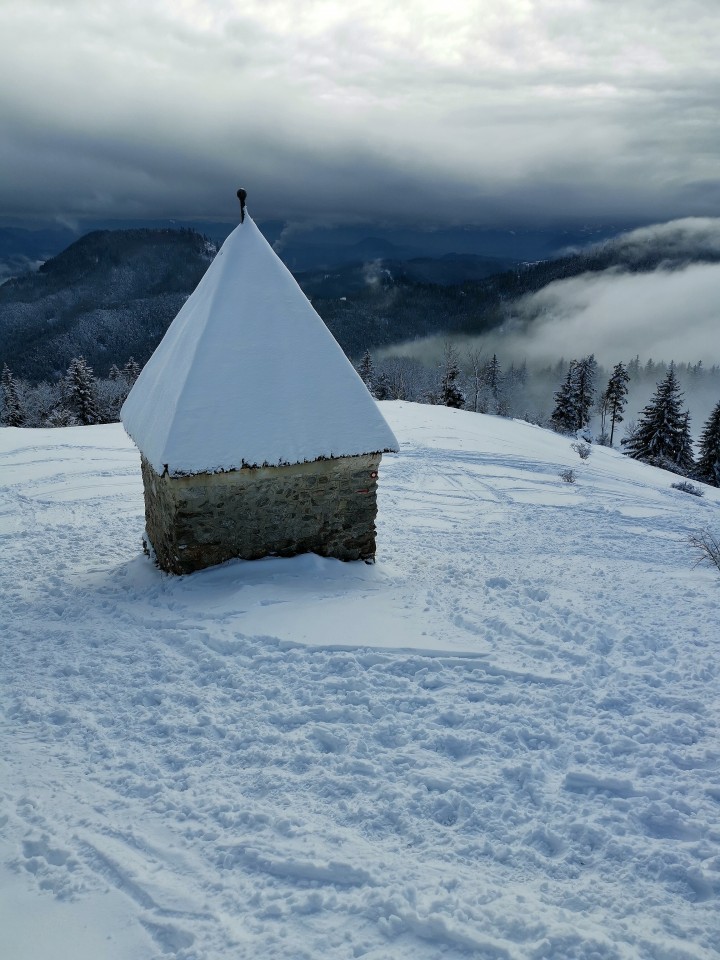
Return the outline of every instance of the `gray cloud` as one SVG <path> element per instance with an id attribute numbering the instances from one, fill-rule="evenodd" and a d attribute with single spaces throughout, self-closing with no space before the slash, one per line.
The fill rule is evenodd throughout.
<path id="1" fill-rule="evenodd" d="M 594 218 L 647 221 L 693 214 L 720 214 L 720 68 L 715 48 L 719 22 L 716 0 L 481 0 L 408 0 L 398 8 L 373 0 L 352 4 L 281 0 L 143 0 L 101 4 L 87 0 L 33 0 L 4 8 L 0 36 L 1 210 L 12 215 L 232 217 L 234 190 L 241 182 L 248 188 L 255 216 L 331 222 L 361 220 L 503 223 L 543 219 Z"/>
<path id="2" fill-rule="evenodd" d="M 668 266 L 686 261 L 720 258 L 720 219 L 709 217 L 689 217 L 665 223 L 656 224 L 623 233 L 602 246 L 615 252 L 631 266 L 656 254 L 663 257 Z"/>
<path id="3" fill-rule="evenodd" d="M 595 353 L 600 361 L 607 365 L 639 354 L 659 359 L 694 362 L 700 359 L 707 363 L 720 363 L 720 264 L 692 264 L 677 270 L 657 270 L 650 273 L 624 273 L 612 270 L 556 282 L 518 304 L 517 318 L 498 339 L 513 353 L 519 351 L 536 362 L 551 362 L 561 356 L 569 357 Z"/>
<path id="4" fill-rule="evenodd" d="M 720 258 L 720 218 L 688 218 L 630 231 L 603 245 L 617 254 L 629 268 L 649 256 L 662 256 L 661 267 L 650 272 L 628 272 L 622 267 L 553 282 L 535 294 L 523 298 L 513 311 L 514 317 L 499 335 L 513 354 L 520 348 L 529 359 L 550 362 L 559 356 L 595 354 L 602 363 L 611 364 L 637 354 L 667 360 L 720 363 L 720 263 L 691 262 L 704 259 Z"/>

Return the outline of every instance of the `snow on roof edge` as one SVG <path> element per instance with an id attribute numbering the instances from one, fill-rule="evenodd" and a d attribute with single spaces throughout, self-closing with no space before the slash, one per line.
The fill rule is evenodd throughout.
<path id="1" fill-rule="evenodd" d="M 398 442 L 363 381 L 286 266 L 282 263 L 248 215 L 244 224 L 228 237 L 210 268 L 179 312 L 124 403 L 121 416 L 126 431 L 156 473 L 183 476 L 306 463 L 322 460 L 399 451 Z M 242 325 L 242 339 L 238 339 L 238 320 Z"/>

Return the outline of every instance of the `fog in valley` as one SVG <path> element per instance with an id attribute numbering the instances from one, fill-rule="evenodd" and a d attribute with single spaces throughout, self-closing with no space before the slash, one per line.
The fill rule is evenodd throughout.
<path id="1" fill-rule="evenodd" d="M 630 386 L 627 421 L 634 419 L 648 401 L 671 360 L 676 364 L 696 435 L 720 396 L 720 262 L 697 262 L 720 257 L 720 218 L 689 218 L 627 232 L 606 244 L 622 264 L 599 272 L 589 272 L 557 281 L 507 306 L 507 318 L 501 327 L 477 337 L 453 337 L 451 342 L 466 378 L 472 379 L 473 365 L 497 356 L 503 370 L 526 367 L 527 375 L 520 399 L 513 403 L 511 413 L 521 417 L 526 406 L 530 419 L 541 421 L 552 409 L 554 395 L 572 359 L 594 354 L 599 366 L 596 390 L 602 392 L 615 363 L 638 360 Z M 420 364 L 428 381 L 441 374 L 448 338 L 439 336 L 393 346 L 378 353 L 379 365 L 407 363 L 409 371 Z M 659 266 L 648 272 L 636 272 L 644 263 L 659 258 Z"/>

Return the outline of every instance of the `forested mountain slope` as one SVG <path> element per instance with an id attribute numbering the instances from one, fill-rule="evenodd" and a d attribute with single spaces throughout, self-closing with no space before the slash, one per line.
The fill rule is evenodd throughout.
<path id="1" fill-rule="evenodd" d="M 80 239 L 56 257 L 45 262 L 38 271 L 9 280 L 0 287 L 0 362 L 6 362 L 18 375 L 34 379 L 50 379 L 64 372 L 73 357 L 82 354 L 103 374 L 114 362 L 132 355 L 146 360 L 193 288 L 197 285 L 215 254 L 215 246 L 202 235 L 189 231 L 130 230 L 93 232 Z"/>
<path id="2" fill-rule="evenodd" d="M 149 357 L 183 303 L 199 281 L 216 251 L 215 243 L 193 230 L 103 230 L 86 235 L 33 273 L 28 273 L 0 285 L 0 364 L 7 363 L 16 375 L 34 381 L 55 379 L 66 370 L 72 358 L 83 354 L 99 375 L 106 375 L 113 363 L 122 364 L 133 355 L 142 365 Z M 633 245 L 622 237 L 565 257 L 532 264 L 516 264 L 507 259 L 453 254 L 438 258 L 421 257 L 410 261 L 376 260 L 296 273 L 298 282 L 349 357 L 357 358 L 367 350 L 438 333 L 481 333 L 499 325 L 510 315 L 512 302 L 557 280 L 586 273 L 612 270 L 642 272 L 684 265 L 690 261 L 712 262 L 720 260 L 720 253 L 712 244 L 687 251 L 660 235 L 651 241 Z"/>

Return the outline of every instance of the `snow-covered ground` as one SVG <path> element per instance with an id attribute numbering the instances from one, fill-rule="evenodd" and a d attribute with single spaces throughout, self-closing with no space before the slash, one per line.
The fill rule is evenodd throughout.
<path id="1" fill-rule="evenodd" d="M 720 527 L 720 491 L 707 488 L 702 499 L 671 489 L 672 476 L 599 447 L 582 463 L 567 440 L 530 425 L 440 408 L 394 403 L 380 405 L 403 449 L 382 461 L 378 561 L 374 567 L 316 558 L 234 562 L 181 579 L 163 575 L 140 553 L 143 507 L 138 455 L 119 425 L 58 430 L 0 430 L 1 733 L 0 782 L 0 956 L 9 960 L 142 960 L 170 956 L 190 960 L 520 958 L 718 958 L 720 949 L 720 575 L 698 566 L 685 538 L 694 529 Z M 569 465 L 578 471 L 575 486 L 557 477 Z"/>

